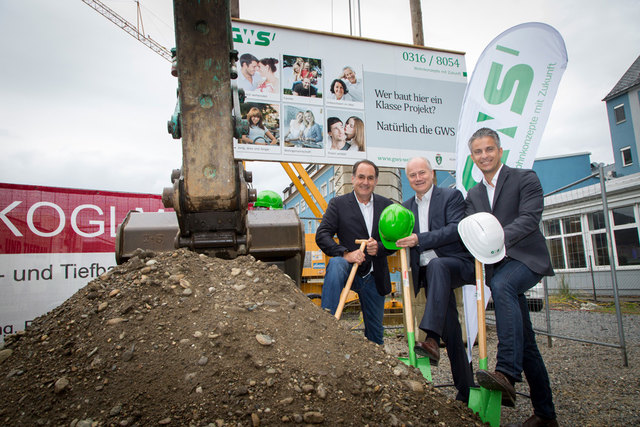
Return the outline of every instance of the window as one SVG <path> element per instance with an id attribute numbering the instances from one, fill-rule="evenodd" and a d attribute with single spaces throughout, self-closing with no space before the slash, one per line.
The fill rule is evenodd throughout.
<path id="1" fill-rule="evenodd" d="M 330 178 L 328 182 L 329 184 L 328 192 L 331 193 L 335 192 L 334 191 L 334 177 Z"/>
<path id="2" fill-rule="evenodd" d="M 622 163 L 623 167 L 629 166 L 633 164 L 631 152 L 631 147 L 629 146 L 624 148 L 620 149 L 621 153 Z"/>
<path id="3" fill-rule="evenodd" d="M 603 210 L 587 214 L 589 228 L 591 236 L 591 242 L 593 247 L 594 257 L 595 266 L 607 266 L 610 264 L 607 244 L 607 240 L 605 226 L 605 219 Z"/>
<path id="4" fill-rule="evenodd" d="M 620 104 L 620 105 L 614 107 L 613 109 L 616 122 L 616 124 L 619 124 L 626 121 L 626 117 L 624 108 L 624 104 Z"/>
<path id="5" fill-rule="evenodd" d="M 596 234 L 592 234 L 592 241 L 595 258 L 595 265 L 600 266 L 609 266 L 609 257 L 607 245 L 607 239 L 605 233 L 598 233 Z"/>
<path id="6" fill-rule="evenodd" d="M 614 230 L 614 237 L 615 237 L 617 257 L 619 266 L 640 265 L 640 244 L 638 238 L 638 232 L 636 228 L 627 228 L 629 229 Z"/>
<path id="7" fill-rule="evenodd" d="M 580 215 L 573 215 L 559 219 L 547 220 L 543 221 L 543 228 L 544 232 L 547 237 L 547 244 L 549 249 L 553 267 L 557 269 L 574 268 L 586 268 L 586 262 L 581 219 Z"/>
<path id="8" fill-rule="evenodd" d="M 605 229 L 605 222 L 604 215 L 603 211 L 599 211 L 588 214 L 588 218 L 589 228 L 591 230 L 596 230 Z"/>
<path id="9" fill-rule="evenodd" d="M 572 233 L 581 232 L 581 223 L 579 215 L 571 215 L 573 216 L 566 217 L 562 219 L 563 225 L 563 229 L 564 233 Z"/>
<path id="10" fill-rule="evenodd" d="M 327 195 L 327 183 L 323 183 L 321 186 L 321 193 L 323 197 L 326 197 Z"/>
<path id="11" fill-rule="evenodd" d="M 640 265 L 640 243 L 638 233 L 638 229 L 634 211 L 634 206 L 623 207 L 612 209 L 615 246 L 617 256 L 618 266 Z"/>
<path id="12" fill-rule="evenodd" d="M 566 249 L 567 253 L 568 267 L 571 268 L 582 268 L 586 267 L 584 246 L 582 236 L 580 233 L 579 235 L 569 236 L 565 238 Z"/>
<path id="13" fill-rule="evenodd" d="M 548 236 L 556 236 L 561 234 L 560 229 L 560 222 L 557 218 L 553 220 L 547 220 L 543 222 L 544 230 L 544 234 Z"/>
<path id="14" fill-rule="evenodd" d="M 548 239 L 547 243 L 553 267 L 559 269 L 563 269 L 565 264 L 562 243 L 562 239 L 558 238 L 553 239 Z"/>
<path id="15" fill-rule="evenodd" d="M 599 210 L 582 215 L 574 215 L 556 219 L 545 220 L 542 225 L 547 242 L 553 267 L 557 269 L 588 268 L 592 265 L 596 267 L 608 267 L 612 263 L 609 254 L 604 212 Z M 609 217 L 612 230 L 612 249 L 618 266 L 640 266 L 640 212 L 637 205 L 617 207 L 610 210 Z M 593 265 L 591 259 L 587 260 L 585 253 L 591 244 L 593 258 Z"/>
<path id="16" fill-rule="evenodd" d="M 624 207 L 618 208 L 612 210 L 613 216 L 613 222 L 616 227 L 618 225 L 633 224 L 635 221 L 633 209 L 633 206 L 628 206 Z"/>

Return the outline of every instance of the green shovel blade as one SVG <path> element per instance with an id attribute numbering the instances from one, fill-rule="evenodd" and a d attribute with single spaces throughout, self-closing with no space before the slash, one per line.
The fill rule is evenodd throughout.
<path id="1" fill-rule="evenodd" d="M 492 427 L 496 427 L 500 425 L 501 410 L 502 392 L 498 390 L 490 390 L 483 387 L 472 387 L 470 391 L 468 407 L 472 409 L 473 412 L 478 414 L 484 423 L 489 423 Z M 489 364 L 486 357 L 479 360 L 479 369 L 486 370 Z"/>
<path id="2" fill-rule="evenodd" d="M 493 427 L 500 427 L 501 410 L 502 392 L 498 390 L 490 390 L 483 387 L 470 387 L 469 403 L 468 405 L 474 413 L 477 413 L 483 422 L 488 423 Z"/>
<path id="3" fill-rule="evenodd" d="M 398 359 L 409 366 L 412 366 L 418 368 L 423 376 L 427 381 L 431 382 L 432 380 L 430 365 L 430 361 L 428 357 L 418 358 L 415 353 L 415 333 L 410 331 L 407 335 L 408 342 L 409 356 L 408 358 L 399 357 Z"/>

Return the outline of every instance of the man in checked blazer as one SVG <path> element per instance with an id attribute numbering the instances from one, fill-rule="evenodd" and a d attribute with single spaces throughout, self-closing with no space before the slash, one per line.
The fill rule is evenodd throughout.
<path id="1" fill-rule="evenodd" d="M 503 151 L 498 133 L 488 128 L 481 128 L 472 135 L 468 143 L 472 159 L 483 175 L 482 181 L 468 191 L 466 202 L 466 215 L 488 211 L 498 219 L 504 229 L 506 255 L 503 260 L 486 268 L 488 284 L 494 301 L 498 344 L 495 372 L 480 370 L 477 374 L 478 383 L 483 387 L 502 391 L 503 404 L 510 406 L 515 404 L 515 382 L 521 382 L 523 370 L 529 385 L 534 415 L 524 422 L 524 426 L 558 426 L 547 370 L 536 343 L 524 292 L 531 288 L 544 276 L 554 275 L 545 239 L 540 230 L 540 222 L 544 204 L 541 183 L 533 170 L 511 168 L 501 162 Z"/>

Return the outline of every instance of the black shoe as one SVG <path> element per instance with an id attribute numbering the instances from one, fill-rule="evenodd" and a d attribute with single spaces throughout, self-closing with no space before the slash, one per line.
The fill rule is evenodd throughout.
<path id="1" fill-rule="evenodd" d="M 498 390 L 502 392 L 502 406 L 515 407 L 516 396 L 516 392 L 514 387 L 506 376 L 506 375 L 498 371 L 492 372 L 494 373 L 484 370 L 479 370 L 476 375 L 478 382 L 480 386 L 490 390 Z"/>

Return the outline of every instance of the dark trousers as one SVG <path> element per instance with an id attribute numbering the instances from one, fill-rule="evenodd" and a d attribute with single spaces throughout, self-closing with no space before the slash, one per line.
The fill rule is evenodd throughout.
<path id="1" fill-rule="evenodd" d="M 426 267 L 420 267 L 420 286 L 425 288 L 427 302 L 423 316 L 419 326 L 425 332 L 429 330 L 438 334 L 445 343 L 448 357 L 450 361 L 452 375 L 455 387 L 458 391 L 456 399 L 468 403 L 469 393 L 469 388 L 474 386 L 472 370 L 462 338 L 462 332 L 458 317 L 454 289 L 464 284 L 473 282 L 473 262 L 451 257 L 440 257 L 431 260 Z"/>

